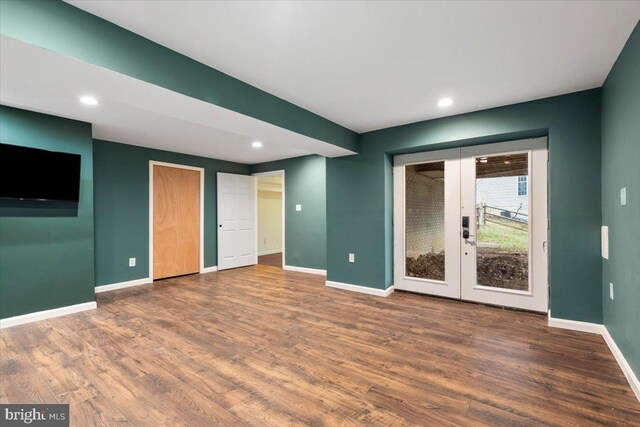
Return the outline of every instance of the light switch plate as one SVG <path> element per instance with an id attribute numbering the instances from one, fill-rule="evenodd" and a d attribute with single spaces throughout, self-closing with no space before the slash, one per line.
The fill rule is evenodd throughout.
<path id="1" fill-rule="evenodd" d="M 350 263 L 354 263 L 355 261 L 355 255 L 353 253 L 349 253 L 349 257 L 348 258 Z"/>
<path id="2" fill-rule="evenodd" d="M 609 253 L 608 230 L 608 226 L 602 226 L 601 229 L 601 254 L 602 258 L 607 259 L 609 258 Z"/>
<path id="3" fill-rule="evenodd" d="M 136 258 L 129 258 L 129 267 L 135 267 L 136 265 Z"/>
<path id="4" fill-rule="evenodd" d="M 614 292 L 613 285 L 611 282 L 609 285 L 610 296 L 609 294 L 611 300 L 614 300 Z"/>
<path id="5" fill-rule="evenodd" d="M 301 211 L 302 209 L 302 205 L 300 204 L 296 204 L 296 211 Z"/>
<path id="6" fill-rule="evenodd" d="M 626 187 L 620 189 L 620 205 L 623 206 L 627 204 L 626 195 Z"/>

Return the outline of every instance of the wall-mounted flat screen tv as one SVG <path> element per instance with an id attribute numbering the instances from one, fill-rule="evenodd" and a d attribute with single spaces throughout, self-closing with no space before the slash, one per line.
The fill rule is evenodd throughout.
<path id="1" fill-rule="evenodd" d="M 48 201 L 62 201 L 75 202 L 79 201 L 81 156 L 77 154 L 64 153 L 0 143 L 0 198 L 7 199 Z"/>

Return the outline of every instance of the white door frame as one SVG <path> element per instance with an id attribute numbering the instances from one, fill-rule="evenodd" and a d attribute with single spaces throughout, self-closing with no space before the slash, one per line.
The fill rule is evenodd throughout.
<path id="1" fill-rule="evenodd" d="M 253 173 L 252 176 L 260 177 L 261 176 L 282 176 L 282 210 L 282 239 L 281 237 L 282 245 L 282 265 L 284 269 L 285 264 L 285 260 L 286 242 L 285 238 L 286 234 L 286 223 L 285 219 L 286 215 L 285 202 L 286 195 L 285 191 L 286 187 L 285 180 L 285 172 L 284 168 L 279 170 L 269 171 L 270 172 Z M 257 216 L 258 202 L 257 198 L 258 196 L 256 189 L 256 216 L 255 220 L 256 240 L 256 254 L 258 254 L 257 248 L 258 236 L 258 226 L 257 224 L 258 220 Z"/>
<path id="2" fill-rule="evenodd" d="M 460 210 L 460 161 L 460 148 L 448 149 L 395 156 L 393 169 L 394 185 L 394 289 L 412 291 L 453 298 L 460 298 L 460 247 L 458 214 Z M 445 209 L 443 213 L 445 224 L 445 281 L 440 281 L 406 276 L 405 212 L 406 207 L 405 174 L 405 165 L 419 164 L 444 161 L 445 165 L 445 201 Z"/>
<path id="3" fill-rule="evenodd" d="M 528 153 L 528 189 L 527 194 L 529 210 L 529 224 L 528 270 L 529 290 L 523 291 L 478 285 L 476 281 L 477 246 L 475 246 L 476 236 L 466 241 L 461 238 L 461 258 L 474 257 L 461 264 L 461 291 L 462 299 L 484 303 L 505 306 L 516 306 L 521 309 L 543 312 L 548 312 L 548 264 L 546 247 L 548 239 L 547 162 L 548 158 L 547 137 L 467 147 L 461 148 L 461 182 L 462 208 L 461 215 L 470 216 L 470 230 L 475 234 L 476 226 L 476 173 L 475 158 L 481 156 L 485 156 Z"/>
<path id="4" fill-rule="evenodd" d="M 199 266 L 199 273 L 203 273 L 204 267 L 204 181 L 205 169 L 203 168 L 179 164 L 150 160 L 149 163 L 149 279 L 153 281 L 153 223 L 154 217 L 153 194 L 154 196 L 153 188 L 154 166 L 162 166 L 183 169 L 198 171 L 200 174 L 200 235 Z"/>

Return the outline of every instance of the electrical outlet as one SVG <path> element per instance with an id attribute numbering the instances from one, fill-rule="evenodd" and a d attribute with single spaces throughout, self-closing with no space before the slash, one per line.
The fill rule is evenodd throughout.
<path id="1" fill-rule="evenodd" d="M 626 191 L 626 187 L 620 189 L 620 205 L 623 206 L 627 204 Z"/>
<path id="2" fill-rule="evenodd" d="M 136 265 L 136 258 L 129 258 L 129 267 L 135 267 Z"/>
<path id="3" fill-rule="evenodd" d="M 296 211 L 301 211 L 302 209 L 302 205 L 300 204 L 296 204 Z"/>
<path id="4" fill-rule="evenodd" d="M 349 253 L 348 259 L 350 263 L 354 263 L 355 261 L 355 255 L 353 253 Z"/>
<path id="5" fill-rule="evenodd" d="M 611 300 L 614 300 L 614 290 L 613 286 L 614 286 L 611 282 L 609 285 L 609 295 Z"/>

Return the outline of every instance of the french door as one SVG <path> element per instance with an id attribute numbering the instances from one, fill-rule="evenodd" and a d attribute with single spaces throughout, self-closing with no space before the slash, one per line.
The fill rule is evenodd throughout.
<path id="1" fill-rule="evenodd" d="M 547 138 L 533 139 L 395 156 L 394 162 L 394 285 L 397 289 L 543 312 L 548 310 L 547 255 Z"/>

